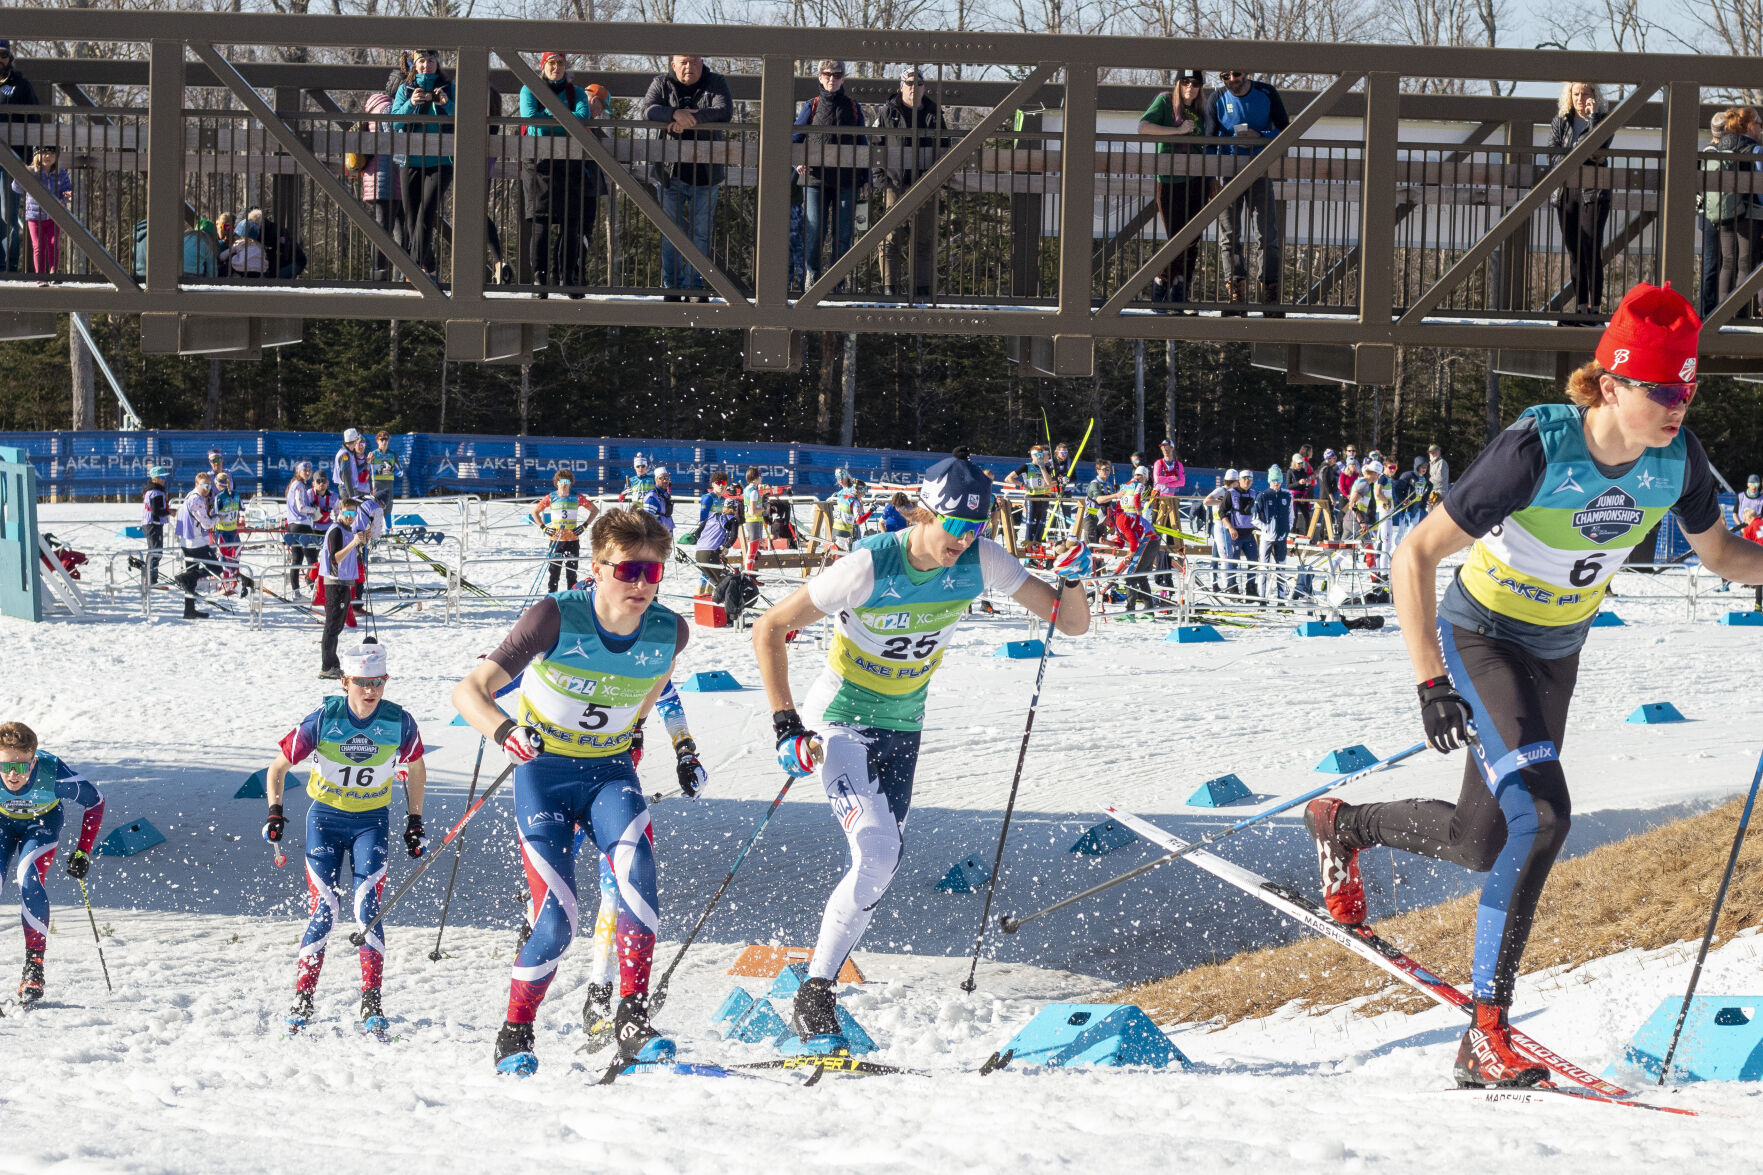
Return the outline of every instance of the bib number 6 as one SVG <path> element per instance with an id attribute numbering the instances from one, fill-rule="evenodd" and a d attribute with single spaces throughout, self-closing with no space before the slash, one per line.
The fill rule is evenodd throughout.
<path id="1" fill-rule="evenodd" d="M 1575 587 L 1588 587 L 1594 583 L 1603 570 L 1601 560 L 1604 556 L 1600 554 L 1578 560 L 1571 569 L 1569 576 L 1570 584 Z"/>

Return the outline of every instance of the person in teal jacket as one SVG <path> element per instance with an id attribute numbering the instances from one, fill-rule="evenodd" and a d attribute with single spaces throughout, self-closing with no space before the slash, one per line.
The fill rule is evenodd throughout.
<path id="1" fill-rule="evenodd" d="M 404 153 L 394 159 L 400 166 L 401 193 L 412 258 L 432 278 L 437 276 L 437 230 L 444 198 L 453 180 L 453 157 Z M 393 97 L 393 115 L 452 115 L 456 111 L 453 83 L 441 72 L 438 52 L 432 49 L 417 50 L 406 78 Z M 397 121 L 398 129 L 413 136 L 439 135 L 450 128 L 441 123 L 420 123 L 404 119 Z"/>
<path id="2" fill-rule="evenodd" d="M 581 266 L 582 248 L 597 211 L 598 175 L 591 163 L 563 156 L 522 161 L 521 173 L 525 210 L 526 242 L 533 283 L 540 285 L 579 286 L 584 282 Z M 595 102 L 586 88 L 575 85 L 567 75 L 567 59 L 559 52 L 546 52 L 541 59 L 541 74 L 547 86 L 577 118 L 585 122 L 593 118 Z M 523 134 L 548 138 L 568 135 L 530 88 L 523 87 L 520 94 L 520 114 L 523 119 L 544 120 L 523 126 Z M 558 230 L 555 242 L 552 238 L 553 226 Z"/>

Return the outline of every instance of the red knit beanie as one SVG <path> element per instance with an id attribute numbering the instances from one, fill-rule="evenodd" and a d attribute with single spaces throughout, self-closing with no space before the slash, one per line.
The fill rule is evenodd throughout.
<path id="1" fill-rule="evenodd" d="M 1651 383 L 1693 382 L 1697 377 L 1697 344 L 1702 322 L 1692 305 L 1667 284 L 1663 288 L 1644 283 L 1635 285 L 1621 301 L 1597 345 L 1595 356 L 1600 365 L 1615 376 Z"/>

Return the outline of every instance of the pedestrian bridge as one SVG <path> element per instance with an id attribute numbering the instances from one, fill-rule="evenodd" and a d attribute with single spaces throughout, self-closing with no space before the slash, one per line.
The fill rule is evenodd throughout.
<path id="1" fill-rule="evenodd" d="M 44 200 L 29 148 L 55 145 L 74 182 L 69 204 L 47 203 L 63 234 L 55 272 L 0 274 L 0 335 L 52 335 L 55 315 L 77 311 L 140 315 L 145 351 L 244 357 L 299 338 L 304 318 L 442 320 L 452 359 L 527 362 L 552 323 L 742 330 L 753 368 L 794 366 L 805 331 L 1011 336 L 1025 365 L 1046 375 L 1088 375 L 1098 338 L 1240 341 L 1297 378 L 1390 383 L 1396 346 L 1486 349 L 1500 369 L 1553 377 L 1589 355 L 1596 327 L 1632 282 L 1668 280 L 1691 296 L 1703 283 L 1703 196 L 1757 198 L 1759 175 L 1705 149 L 1714 95 L 1753 85 L 1763 61 L 1749 58 L 860 30 L 11 9 L 2 22 L 43 104 L 0 126 L 23 156 L 0 152 L 9 179 Z M 1282 90 L 1290 125 L 1248 154 L 1235 139 L 1187 139 L 1188 153 L 1161 153 L 1136 125 L 1171 70 L 1201 62 L 1311 82 Z M 521 243 L 534 218 L 520 176 L 563 158 L 592 165 L 600 179 L 578 271 L 542 285 Z M 920 66 L 948 131 L 868 131 L 792 125 L 818 86 L 810 64 L 828 57 L 850 62 L 849 93 L 873 116 L 906 62 Z M 733 112 L 718 141 L 671 138 L 640 107 L 653 74 L 629 68 L 677 52 L 699 53 L 728 78 Z M 362 160 L 451 159 L 452 176 L 430 239 L 364 200 Z M 1236 301 L 1218 236 L 1228 208 L 1270 190 L 1283 243 L 1276 280 Z M 363 118 L 365 100 L 384 89 L 396 46 L 435 45 L 456 98 L 452 115 Z M 1702 345 L 1708 371 L 1763 372 L 1763 332 L 1752 318 L 1763 270 L 1739 275 L 1708 312 Z M 803 275 L 800 165 L 856 188 L 856 232 L 848 252 Z M 218 273 L 185 248 L 199 220 L 260 209 L 274 230 L 264 274 Z M 684 163 L 725 168 L 711 231 L 700 241 L 662 212 L 650 167 Z M 1487 97 L 1488 78 L 1546 95 L 1568 80 L 1600 84 L 1610 112 L 1573 147 L 1549 146 L 1553 97 Z M 1569 200 L 1608 205 L 1596 242 L 1604 305 L 1580 314 L 1558 206 Z M 568 53 L 576 83 L 605 86 L 611 102 L 585 122 L 540 81 L 539 54 Z M 885 242 L 899 229 L 934 235 L 929 274 L 915 256 L 906 279 L 884 280 Z M 661 283 L 663 238 L 704 278 L 703 298 L 679 300 Z M 1196 246 L 1193 277 L 1177 302 L 1151 301 L 1153 279 Z M 1166 182 L 1198 192 L 1185 222 L 1162 223 L 1155 197 Z M 528 86 L 565 133 L 534 137 L 514 100 Z M 74 29 L 93 59 L 32 58 L 32 41 L 67 38 Z M 885 194 L 864 179 L 919 159 L 917 182 Z M 297 46 L 305 62 L 266 61 L 262 46 Z"/>

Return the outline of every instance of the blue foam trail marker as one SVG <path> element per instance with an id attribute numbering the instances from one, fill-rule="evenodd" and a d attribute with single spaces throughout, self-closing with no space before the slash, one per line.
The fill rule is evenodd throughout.
<path id="1" fill-rule="evenodd" d="M 1000 1051 L 1012 1053 L 1012 1062 L 1057 1067 L 1086 1065 L 1167 1067 L 1173 1060 L 1186 1067 L 1191 1063 L 1139 1007 L 1132 1005 L 1095 1004 L 1051 1004 L 1044 1008 Z"/>
<path id="2" fill-rule="evenodd" d="M 1363 744 L 1356 744 L 1351 746 L 1334 750 L 1328 753 L 1316 767 L 1315 771 L 1338 775 L 1357 771 L 1376 762 L 1378 758 Z"/>
<path id="3" fill-rule="evenodd" d="M 959 894 L 973 893 L 990 877 L 990 868 L 975 854 L 966 858 L 952 866 L 935 887 L 940 892 Z"/>
<path id="4" fill-rule="evenodd" d="M 411 513 L 393 516 L 391 525 L 395 527 L 427 527 L 426 520 L 419 514 Z"/>
<path id="5" fill-rule="evenodd" d="M 456 714 L 452 720 L 447 724 L 451 726 L 469 726 L 469 724 L 463 715 Z"/>
<path id="6" fill-rule="evenodd" d="M 993 654 L 994 658 L 1023 659 L 1039 659 L 1045 651 L 1044 641 L 1038 639 L 1028 640 L 1008 641 L 997 649 Z"/>
<path id="7" fill-rule="evenodd" d="M 1252 793 L 1236 774 L 1230 773 L 1204 782 L 1186 802 L 1188 806 L 1219 807 L 1252 798 Z"/>
<path id="8" fill-rule="evenodd" d="M 1626 626 L 1626 622 L 1621 619 L 1619 615 L 1606 611 L 1600 611 L 1594 617 L 1591 627 L 1595 628 L 1604 627 L 1617 627 Z"/>
<path id="9" fill-rule="evenodd" d="M 784 1037 L 797 1039 L 783 1018 L 767 999 L 755 999 L 738 987 L 723 1004 L 726 1009 L 738 992 L 747 1002 L 740 1012 L 727 1020 L 720 1033 L 725 1040 L 734 1040 L 751 1044 L 774 1042 Z"/>
<path id="10" fill-rule="evenodd" d="M 1294 630 L 1297 635 L 1303 637 L 1322 637 L 1343 636 L 1347 635 L 1348 631 L 1344 624 L 1336 621 L 1325 621 L 1309 620 L 1301 623 Z"/>
<path id="11" fill-rule="evenodd" d="M 1719 623 L 1726 626 L 1743 627 L 1763 627 L 1763 612 L 1757 611 L 1731 611 L 1720 618 Z"/>
<path id="12" fill-rule="evenodd" d="M 98 844 L 97 851 L 101 856 L 130 856 L 165 842 L 165 837 L 149 820 L 142 818 L 116 828 Z"/>
<path id="13" fill-rule="evenodd" d="M 743 988 L 737 986 L 732 989 L 712 1015 L 711 1021 L 712 1025 L 732 1024 L 740 1019 L 755 1002 L 754 997 Z"/>
<path id="14" fill-rule="evenodd" d="M 1084 832 L 1070 847 L 1070 852 L 1091 856 L 1101 856 L 1138 839 L 1135 833 L 1115 821 L 1108 820 L 1093 826 Z"/>
<path id="15" fill-rule="evenodd" d="M 1166 637 L 1164 641 L 1183 644 L 1194 643 L 1222 642 L 1224 638 L 1214 626 L 1209 624 L 1198 624 L 1194 625 L 1179 625 Z"/>
<path id="16" fill-rule="evenodd" d="M 722 670 L 693 672 L 676 688 L 683 692 L 718 692 L 737 691 L 743 688 L 730 672 Z"/>
<path id="17" fill-rule="evenodd" d="M 781 968 L 767 993 L 768 997 L 785 998 L 792 998 L 807 978 L 807 962 L 796 962 L 787 964 Z"/>
<path id="18" fill-rule="evenodd" d="M 266 770 L 260 769 L 245 780 L 234 794 L 234 798 L 243 799 L 266 798 Z"/>
<path id="19" fill-rule="evenodd" d="M 1681 1038 L 1672 1060 L 1671 1078 L 1675 1081 L 1763 1081 L 1763 996 L 1700 995 L 1693 997 Z M 1626 1048 L 1622 1063 L 1639 1067 L 1657 1080 L 1682 1000 L 1675 996 L 1663 999 Z"/>
<path id="20" fill-rule="evenodd" d="M 1684 715 L 1670 702 L 1644 703 L 1628 716 L 1626 722 L 1632 724 L 1665 724 L 1685 721 Z"/>
<path id="21" fill-rule="evenodd" d="M 139 525 L 126 525 L 117 532 L 118 536 L 127 539 L 145 540 L 145 536 L 143 527 Z"/>

